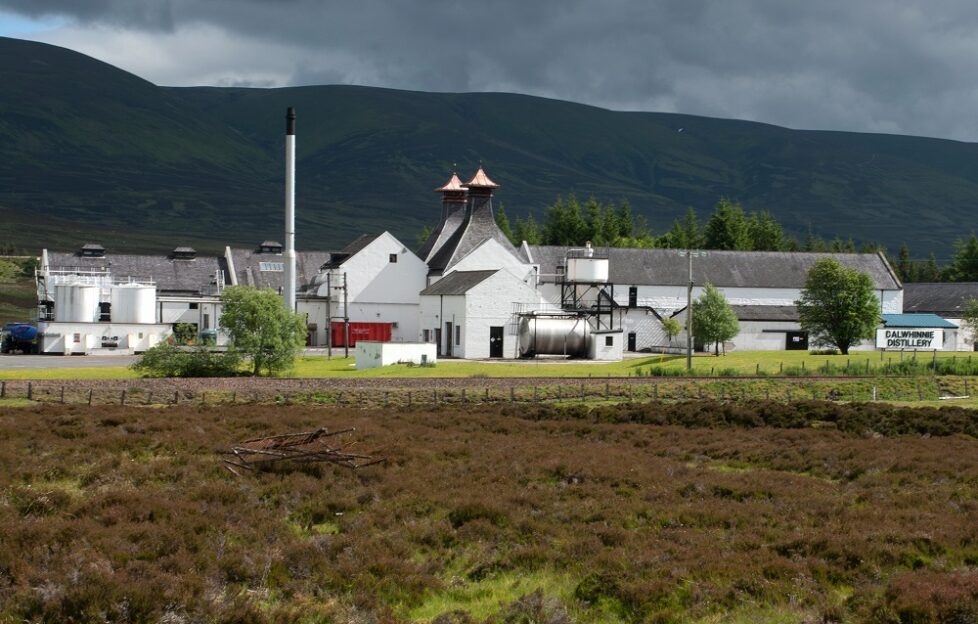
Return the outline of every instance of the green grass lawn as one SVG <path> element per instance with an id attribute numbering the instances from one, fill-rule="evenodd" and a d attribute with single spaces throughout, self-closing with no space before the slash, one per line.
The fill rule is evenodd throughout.
<path id="1" fill-rule="evenodd" d="M 359 371 L 355 369 L 353 358 L 314 356 L 302 356 L 288 377 L 303 378 L 348 377 L 352 378 L 443 377 L 626 377 L 647 373 L 650 368 L 659 367 L 666 371 L 680 372 L 685 369 L 685 357 L 678 355 L 651 355 L 614 362 L 534 360 L 520 361 L 475 361 L 443 360 L 433 367 L 398 365 Z M 860 372 L 868 363 L 872 372 L 887 363 L 898 363 L 901 357 L 899 353 L 884 353 L 882 360 L 878 352 L 865 352 L 848 355 L 814 355 L 804 351 L 769 351 L 765 352 L 737 352 L 719 356 L 696 354 L 693 359 L 693 374 L 706 376 L 728 374 L 749 375 L 756 374 L 777 375 L 784 369 L 801 369 L 817 373 L 827 362 L 837 367 L 844 367 L 848 364 Z M 88 368 L 0 370 L 0 379 L 119 379 L 138 378 L 137 374 L 125 366 Z M 937 353 L 937 359 L 964 361 L 972 356 L 967 353 Z M 921 353 L 917 357 L 920 362 L 930 362 L 934 355 Z M 907 353 L 903 359 L 911 359 L 913 354 Z"/>

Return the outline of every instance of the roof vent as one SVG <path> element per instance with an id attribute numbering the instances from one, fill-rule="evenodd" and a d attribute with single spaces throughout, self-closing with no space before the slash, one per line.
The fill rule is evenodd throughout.
<path id="1" fill-rule="evenodd" d="M 95 243 L 88 243 L 83 245 L 80 251 L 80 255 L 83 257 L 96 257 L 100 258 L 105 256 L 105 249 L 102 245 Z"/>
<path id="2" fill-rule="evenodd" d="M 195 259 L 197 252 L 192 247 L 186 246 L 181 246 L 175 248 L 172 253 L 172 257 L 175 259 L 184 260 L 190 260 Z"/>
<path id="3" fill-rule="evenodd" d="M 259 248 L 259 253 L 266 253 L 281 254 L 283 251 L 283 244 L 277 241 L 267 240 L 262 242 Z"/>

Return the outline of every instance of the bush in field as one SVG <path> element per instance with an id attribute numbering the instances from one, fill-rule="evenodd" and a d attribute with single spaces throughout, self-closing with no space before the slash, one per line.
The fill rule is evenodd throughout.
<path id="1" fill-rule="evenodd" d="M 190 350 L 165 343 L 160 343 L 145 352 L 139 360 L 132 364 L 133 370 L 150 377 L 226 377 L 238 374 L 241 358 L 236 352 L 214 352 L 202 347 Z"/>
<path id="2" fill-rule="evenodd" d="M 281 297 L 272 290 L 241 286 L 226 288 L 222 294 L 222 311 L 219 323 L 229 336 L 229 347 L 251 361 L 253 375 L 270 374 L 290 369 L 305 342 L 306 326 L 303 316 L 285 309 Z"/>

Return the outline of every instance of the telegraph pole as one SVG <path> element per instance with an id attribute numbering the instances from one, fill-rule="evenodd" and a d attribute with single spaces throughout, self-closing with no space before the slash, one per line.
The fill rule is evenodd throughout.
<path id="1" fill-rule="evenodd" d="M 679 251 L 679 256 L 686 256 L 688 260 L 688 271 L 686 329 L 687 333 L 686 366 L 687 372 L 692 372 L 693 332 L 693 320 L 692 295 L 694 283 L 693 276 L 693 256 L 702 257 L 708 255 L 708 252 L 687 249 Z"/>

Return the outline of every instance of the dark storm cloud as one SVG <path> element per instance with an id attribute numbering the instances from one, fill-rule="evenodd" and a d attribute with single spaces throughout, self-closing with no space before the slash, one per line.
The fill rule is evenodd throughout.
<path id="1" fill-rule="evenodd" d="M 44 40 L 78 49 L 165 84 L 300 84 L 353 83 L 421 90 L 460 91 L 504 90 L 568 99 L 617 109 L 670 111 L 758 120 L 795 127 L 909 133 L 975 140 L 978 126 L 971 112 L 978 107 L 978 15 L 969 2 L 825 0 L 805 3 L 780 0 L 602 0 L 504 0 L 477 2 L 454 0 L 363 0 L 349 3 L 291 0 L 0 0 L 0 8 L 36 17 L 58 15 L 72 20 L 67 28 L 44 35 Z"/>

